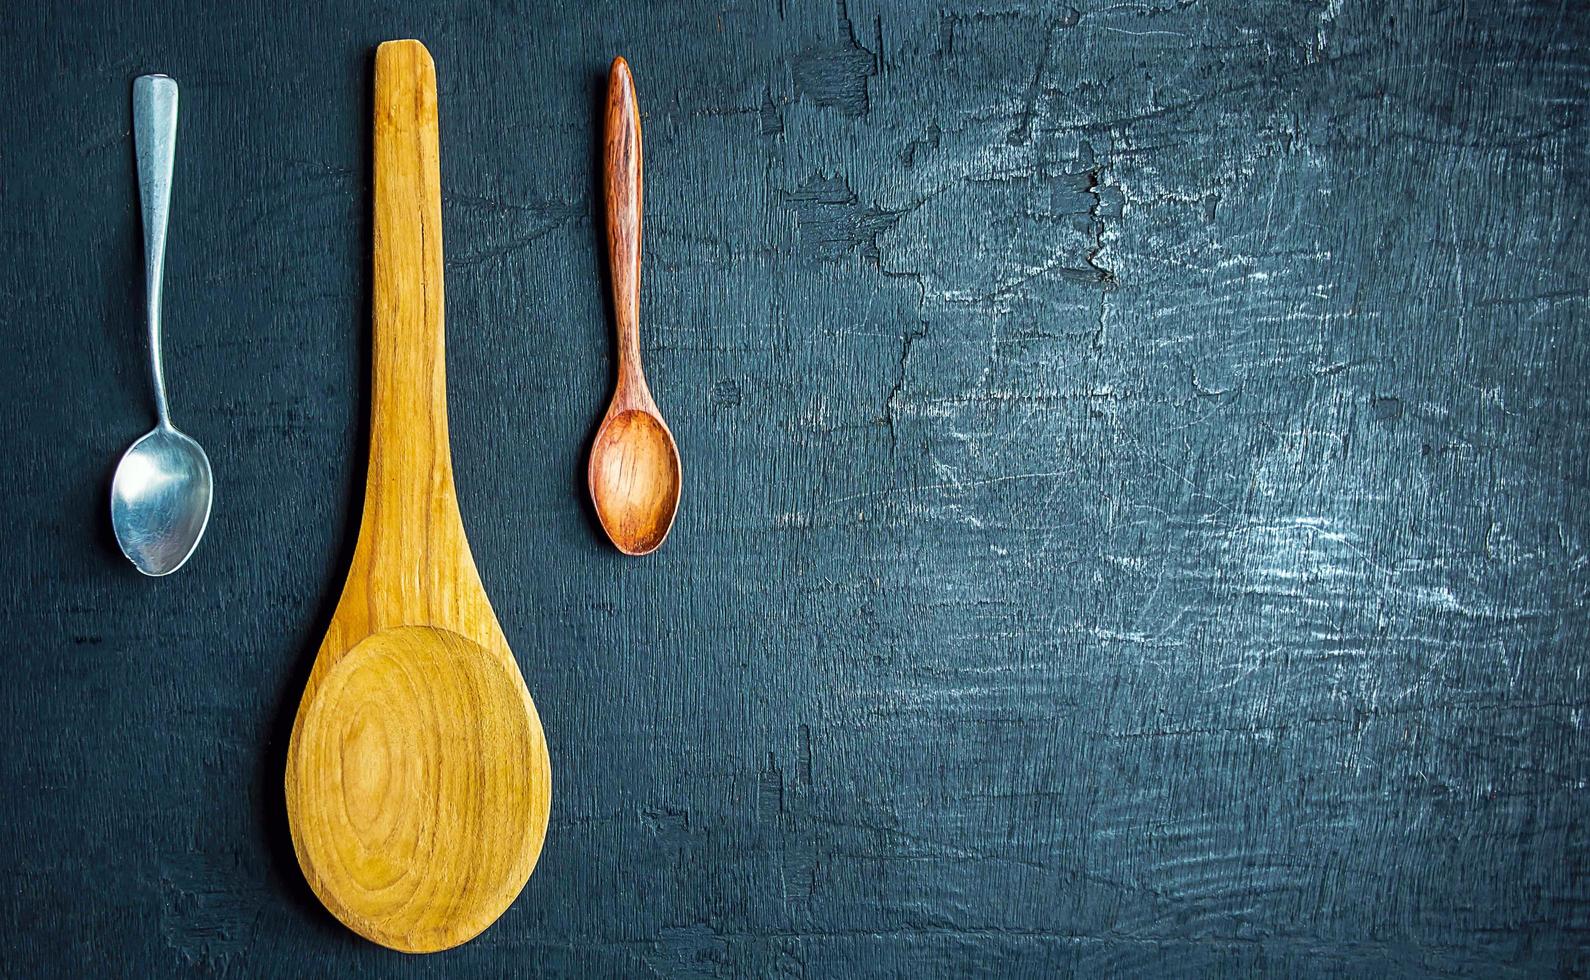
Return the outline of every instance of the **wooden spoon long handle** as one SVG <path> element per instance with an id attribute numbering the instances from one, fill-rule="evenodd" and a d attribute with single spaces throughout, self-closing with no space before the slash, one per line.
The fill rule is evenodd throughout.
<path id="1" fill-rule="evenodd" d="M 426 542 L 390 540 L 410 534 L 422 536 L 455 508 L 448 437 L 445 361 L 443 268 L 436 76 L 431 56 L 418 40 L 381 43 L 376 55 L 374 110 L 373 383 L 370 460 L 364 524 L 366 531 L 379 531 L 385 546 L 418 547 Z"/>
<path id="2" fill-rule="evenodd" d="M 618 371 L 617 398 L 646 391 L 639 355 L 638 320 L 641 244 L 642 182 L 642 136 L 634 83 L 626 59 L 617 56 L 611 65 L 605 119 L 605 185 L 608 250 L 617 335 Z"/>

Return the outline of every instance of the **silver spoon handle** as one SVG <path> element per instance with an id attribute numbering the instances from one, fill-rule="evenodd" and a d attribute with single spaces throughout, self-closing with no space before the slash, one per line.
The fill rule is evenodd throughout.
<path id="1" fill-rule="evenodd" d="M 178 104 L 178 85 L 171 77 L 157 74 L 135 78 L 133 90 L 134 133 L 144 233 L 147 313 L 151 367 L 158 416 L 162 426 L 169 426 L 169 410 L 164 379 L 161 334 L 161 314 L 163 270 L 175 150 Z"/>

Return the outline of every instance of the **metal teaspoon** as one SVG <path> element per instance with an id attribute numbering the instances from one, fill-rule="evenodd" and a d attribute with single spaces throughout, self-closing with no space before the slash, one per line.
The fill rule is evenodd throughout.
<path id="1" fill-rule="evenodd" d="M 111 518 L 120 549 L 140 572 L 154 577 L 173 573 L 189 559 L 206 529 L 214 493 L 211 465 L 201 445 L 172 426 L 164 381 L 161 340 L 161 310 L 163 267 L 175 147 L 178 101 L 178 84 L 166 75 L 145 75 L 133 81 L 134 133 L 144 234 L 147 311 L 151 368 L 158 422 L 154 429 L 129 446 L 118 464 L 111 489 Z"/>

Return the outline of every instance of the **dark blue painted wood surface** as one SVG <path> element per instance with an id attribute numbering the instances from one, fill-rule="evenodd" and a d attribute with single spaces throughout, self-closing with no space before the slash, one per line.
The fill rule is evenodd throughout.
<path id="1" fill-rule="evenodd" d="M 5 685 L 0 686 L 0 967 L 12 976 L 650 976 L 1547 975 L 1584 970 L 1590 937 L 1590 468 L 1587 464 L 1590 22 L 1581 3 L 1267 2 L 596 4 L 167 5 L 14 3 L 0 21 L 0 316 L 7 344 Z M 453 445 L 464 512 L 482 573 L 547 726 L 556 774 L 553 820 L 539 869 L 516 905 L 478 941 L 435 958 L 406 958 L 358 941 L 315 906 L 292 860 L 279 787 L 290 716 L 349 558 L 368 403 L 369 87 L 373 44 L 402 35 L 425 39 L 440 67 Z M 619 52 L 633 63 L 646 118 L 647 195 L 643 330 L 650 377 L 685 457 L 680 524 L 655 558 L 625 561 L 603 543 L 583 501 L 583 450 L 607 396 L 610 344 L 597 258 L 595 129 L 607 62 Z M 210 535 L 191 565 L 168 581 L 141 580 L 113 549 L 105 515 L 109 467 L 149 421 L 129 112 L 131 77 L 154 69 L 179 78 L 183 100 L 168 283 L 168 364 L 176 420 L 209 447 L 220 485 Z"/>

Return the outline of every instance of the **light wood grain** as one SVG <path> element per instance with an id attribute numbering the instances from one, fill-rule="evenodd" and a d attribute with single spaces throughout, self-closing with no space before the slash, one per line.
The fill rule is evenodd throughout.
<path id="1" fill-rule="evenodd" d="M 550 801 L 550 769 L 545 740 L 534 705 L 481 583 L 467 543 L 454 487 L 447 426 L 436 76 L 428 51 L 416 40 L 381 44 L 376 59 L 374 162 L 374 360 L 370 458 L 363 520 L 346 586 L 312 670 L 293 729 L 286 775 L 287 804 L 295 849 L 310 887 L 340 921 L 374 942 L 413 953 L 439 950 L 467 941 L 496 920 L 525 886 L 544 840 Z"/>
<path id="2" fill-rule="evenodd" d="M 628 64 L 621 56 L 612 62 L 605 118 L 604 175 L 608 251 L 616 331 L 617 373 L 614 395 L 593 444 L 588 467 L 588 481 L 595 508 L 604 529 L 617 548 L 629 555 L 644 555 L 659 547 L 670 531 L 678 509 L 682 475 L 677 445 L 648 388 L 640 356 L 638 334 L 642 199 L 642 139 L 636 92 Z"/>

